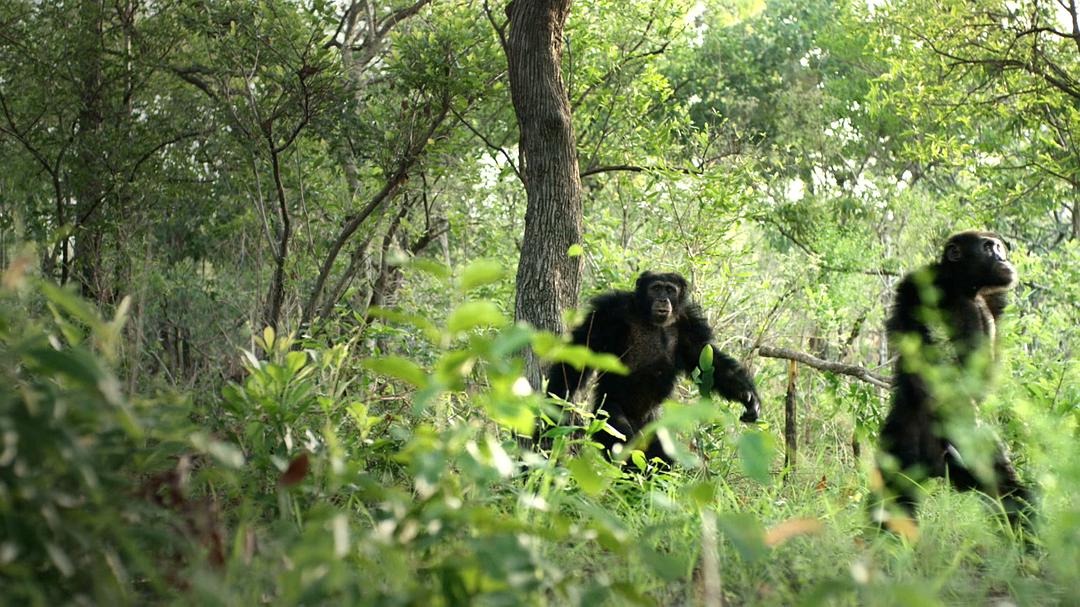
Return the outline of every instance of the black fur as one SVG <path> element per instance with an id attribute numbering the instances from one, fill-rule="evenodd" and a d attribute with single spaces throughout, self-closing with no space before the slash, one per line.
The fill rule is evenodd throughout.
<path id="1" fill-rule="evenodd" d="M 630 439 L 655 417 L 662 402 L 671 395 L 679 373 L 690 374 L 698 365 L 700 353 L 708 343 L 713 349 L 714 391 L 726 399 L 743 403 L 746 409 L 741 419 L 746 422 L 755 422 L 760 412 L 760 403 L 753 380 L 739 363 L 712 344 L 714 336 L 700 308 L 689 300 L 686 280 L 678 274 L 645 272 L 638 278 L 634 292 L 616 290 L 601 294 L 591 301 L 591 309 L 585 321 L 572 332 L 572 343 L 587 346 L 594 351 L 617 355 L 630 370 L 629 376 L 600 373 L 593 399 L 594 409 L 607 412 L 609 424 Z M 548 372 L 548 392 L 568 400 L 587 383 L 592 373 L 591 369 L 578 370 L 567 364 L 557 362 Z M 621 441 L 607 432 L 600 432 L 593 436 L 609 450 Z M 655 439 L 645 451 L 648 458 L 658 457 L 671 461 Z"/>
<path id="2" fill-rule="evenodd" d="M 918 489 L 915 483 L 927 477 L 945 477 L 959 490 L 976 489 L 1001 499 L 1011 522 L 1030 521 L 1030 494 L 1019 478 L 1002 445 L 997 444 L 991 458 L 993 479 L 978 478 L 948 435 L 948 425 L 958 419 L 973 424 L 977 397 L 934 385 L 925 376 L 937 366 L 947 365 L 963 374 L 985 371 L 974 358 L 976 354 L 992 356 L 996 340 L 997 323 L 1007 303 L 1006 293 L 1015 284 L 1016 272 L 1006 258 L 1004 243 L 995 233 L 971 231 L 955 234 L 948 239 L 941 260 L 909 274 L 898 284 L 894 306 L 886 327 L 891 343 L 899 352 L 896 362 L 892 407 L 880 431 L 880 470 L 887 498 L 895 500 L 908 516 L 915 516 Z M 901 345 L 903 339 L 917 339 L 918 348 L 905 350 Z M 879 521 L 885 518 L 878 501 L 874 515 Z"/>

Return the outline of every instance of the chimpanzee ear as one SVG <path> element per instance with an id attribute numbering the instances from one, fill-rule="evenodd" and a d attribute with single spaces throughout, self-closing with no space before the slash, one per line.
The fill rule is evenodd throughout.
<path id="1" fill-rule="evenodd" d="M 945 257 L 948 262 L 956 262 L 960 260 L 962 256 L 962 251 L 960 246 L 955 243 L 950 243 L 946 246 L 945 253 Z"/>
<path id="2" fill-rule="evenodd" d="M 635 285 L 637 290 L 641 290 L 643 286 L 652 280 L 655 276 L 654 272 L 648 271 L 644 271 L 638 278 Z"/>

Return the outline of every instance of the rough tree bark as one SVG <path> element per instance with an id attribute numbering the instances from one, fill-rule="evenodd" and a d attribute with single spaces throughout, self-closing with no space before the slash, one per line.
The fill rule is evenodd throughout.
<path id="1" fill-rule="evenodd" d="M 582 267 L 582 257 L 568 255 L 569 247 L 582 241 L 582 195 L 570 104 L 560 68 L 563 49 L 563 32 L 571 0 L 513 0 L 506 8 L 509 24 L 506 48 L 511 95 L 519 126 L 521 155 L 524 162 L 523 174 L 527 196 L 525 228 L 516 280 L 515 318 L 539 329 L 560 332 L 562 311 L 576 305 L 580 287 Z M 532 351 L 526 353 L 526 377 L 536 389 L 541 386 L 541 368 Z"/>

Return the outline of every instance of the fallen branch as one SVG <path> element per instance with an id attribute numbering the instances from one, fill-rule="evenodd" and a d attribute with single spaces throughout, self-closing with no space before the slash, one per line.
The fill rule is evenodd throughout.
<path id="1" fill-rule="evenodd" d="M 892 384 L 892 378 L 875 373 L 861 366 L 824 360 L 809 354 L 792 350 L 767 346 L 759 346 L 758 351 L 759 355 L 764 357 L 784 359 L 798 362 L 819 370 L 851 376 L 883 389 L 890 389 Z"/>

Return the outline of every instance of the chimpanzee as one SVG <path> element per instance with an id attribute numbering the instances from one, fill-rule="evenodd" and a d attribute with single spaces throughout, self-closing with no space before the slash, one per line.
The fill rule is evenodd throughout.
<path id="1" fill-rule="evenodd" d="M 1029 491 L 1019 478 L 1002 444 L 992 438 L 981 455 L 970 438 L 977 435 L 976 407 L 995 352 L 997 322 L 1007 304 L 1007 292 L 1016 282 L 1016 270 L 1008 260 L 1004 240 L 992 232 L 967 231 L 952 235 L 946 242 L 941 260 L 906 275 L 898 285 L 892 313 L 886 324 L 891 345 L 897 353 L 892 407 L 881 428 L 878 466 L 887 499 L 893 499 L 912 518 L 917 505 L 918 482 L 928 477 L 945 477 L 958 490 L 977 490 L 1000 499 L 1011 523 L 1029 523 L 1032 512 Z M 879 500 L 875 501 L 873 516 L 880 523 L 888 519 Z M 983 456 L 983 471 L 976 464 L 976 455 Z M 961 443 L 971 449 L 965 458 Z"/>
<path id="2" fill-rule="evenodd" d="M 714 336 L 699 306 L 689 300 L 686 280 L 678 273 L 655 273 L 646 271 L 637 279 L 635 291 L 611 290 L 592 299 L 591 309 L 583 323 L 572 331 L 573 344 L 588 346 L 592 351 L 617 355 L 630 372 L 627 376 L 603 372 L 599 375 L 593 400 L 594 409 L 608 413 L 607 423 L 624 435 L 628 441 L 654 419 L 662 402 L 672 393 L 679 373 L 691 374 L 698 367 L 700 355 L 707 344 L 713 351 L 713 389 L 724 398 L 742 403 L 746 408 L 740 419 L 748 423 L 756 421 L 760 412 L 759 398 L 752 378 L 736 360 L 723 353 L 712 343 Z M 548 372 L 548 392 L 569 401 L 587 382 L 592 373 L 591 369 L 578 370 L 565 363 L 555 363 Z M 657 457 L 668 463 L 672 461 L 655 439 L 644 451 L 648 460 Z M 593 437 L 609 450 L 623 441 L 602 430 Z"/>

